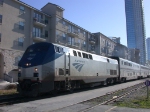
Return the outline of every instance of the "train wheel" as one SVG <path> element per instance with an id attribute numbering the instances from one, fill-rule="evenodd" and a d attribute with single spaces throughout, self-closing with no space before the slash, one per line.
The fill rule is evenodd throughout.
<path id="1" fill-rule="evenodd" d="M 108 80 L 105 81 L 104 82 L 103 80 L 102 85 L 107 86 L 108 84 Z"/>
<path id="2" fill-rule="evenodd" d="M 54 90 L 50 93 L 55 96 L 56 94 L 57 96 L 58 90 L 54 89 L 56 90 Z"/>
<path id="3" fill-rule="evenodd" d="M 38 88 L 37 90 L 36 88 L 32 90 L 31 95 L 33 97 L 37 97 L 39 94 Z"/>
<path id="4" fill-rule="evenodd" d="M 69 90 L 72 94 L 73 90 L 74 92 L 75 86 L 76 85 L 74 81 L 71 81 L 70 84 L 70 88 Z"/>
<path id="5" fill-rule="evenodd" d="M 111 79 L 110 83 L 111 85 L 114 84 L 115 81 L 113 80 L 115 79 Z"/>

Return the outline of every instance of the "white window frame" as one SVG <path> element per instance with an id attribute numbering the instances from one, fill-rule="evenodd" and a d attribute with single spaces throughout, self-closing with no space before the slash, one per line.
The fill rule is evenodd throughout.
<path id="1" fill-rule="evenodd" d="M 57 16 L 56 19 L 56 24 L 58 24 L 60 20 Z"/>
<path id="2" fill-rule="evenodd" d="M 18 39 L 18 46 L 22 46 L 23 48 L 24 39 L 25 38 L 21 37 L 19 38 Z"/>
<path id="3" fill-rule="evenodd" d="M 78 29 L 78 33 L 80 33 L 80 29 Z"/>
<path id="4" fill-rule="evenodd" d="M 26 13 L 25 12 L 25 7 L 24 6 L 20 6 L 20 14 Z"/>
<path id="5" fill-rule="evenodd" d="M 71 37 L 68 37 L 68 45 L 71 45 L 72 39 Z"/>
<path id="6" fill-rule="evenodd" d="M 64 28 L 65 28 L 66 24 L 66 22 L 64 20 L 62 23 Z"/>
<path id="7" fill-rule="evenodd" d="M 84 30 L 83 35 L 84 38 L 86 34 Z"/>

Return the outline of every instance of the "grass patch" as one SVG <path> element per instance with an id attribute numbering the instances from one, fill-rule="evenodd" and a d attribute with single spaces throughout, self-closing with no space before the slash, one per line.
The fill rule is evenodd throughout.
<path id="1" fill-rule="evenodd" d="M 7 90 L 0 90 L 0 95 L 5 95 L 16 94 L 17 92 L 17 90 L 15 89 L 11 89 Z"/>
<path id="2" fill-rule="evenodd" d="M 133 100 L 120 102 L 116 102 L 115 106 L 116 105 L 117 106 L 124 107 L 137 108 L 143 108 L 150 109 L 150 99 L 147 100 L 145 97 L 140 97 L 142 98 L 138 98 Z"/>
<path id="3" fill-rule="evenodd" d="M 7 95 L 16 94 L 17 92 L 17 88 L 16 84 L 9 84 L 11 85 L 7 85 L 5 88 L 5 89 L 0 90 L 0 95 Z"/>

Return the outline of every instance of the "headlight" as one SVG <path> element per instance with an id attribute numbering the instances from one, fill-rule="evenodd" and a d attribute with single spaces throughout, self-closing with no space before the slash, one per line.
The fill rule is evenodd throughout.
<path id="1" fill-rule="evenodd" d="M 39 69 L 35 68 L 35 72 L 39 71 L 37 70 Z"/>
<path id="2" fill-rule="evenodd" d="M 21 72 L 21 69 L 19 67 L 18 72 Z"/>
<path id="3" fill-rule="evenodd" d="M 28 64 L 27 62 L 26 66 L 30 65 Z"/>

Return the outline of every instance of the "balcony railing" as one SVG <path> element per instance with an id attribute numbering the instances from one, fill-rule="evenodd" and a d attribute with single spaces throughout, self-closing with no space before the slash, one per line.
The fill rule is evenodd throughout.
<path id="1" fill-rule="evenodd" d="M 34 17 L 33 20 L 34 20 L 34 24 L 39 26 L 42 27 L 46 27 L 45 21 L 41 19 L 37 18 Z"/>
<path id="2" fill-rule="evenodd" d="M 4 80 L 9 81 L 7 82 L 13 83 L 13 77 L 5 73 L 4 74 Z"/>
<path id="3" fill-rule="evenodd" d="M 66 44 L 66 42 L 67 38 L 62 36 L 57 35 L 57 42 L 61 44 Z"/>
<path id="4" fill-rule="evenodd" d="M 80 43 L 76 42 L 72 43 L 72 46 L 77 47 L 81 46 L 80 45 Z"/>
<path id="5" fill-rule="evenodd" d="M 94 44 L 96 43 L 96 39 L 92 38 L 90 38 L 89 41 L 89 43 Z"/>
<path id="6" fill-rule="evenodd" d="M 75 37 L 78 37 L 79 35 L 78 31 L 72 31 L 68 29 L 67 31 L 68 35 Z"/>
<path id="7" fill-rule="evenodd" d="M 26 12 L 24 10 L 19 10 L 21 11 L 18 13 L 23 14 Z"/>
<path id="8" fill-rule="evenodd" d="M 86 44 L 81 44 L 81 48 L 82 50 L 86 50 Z"/>
<path id="9" fill-rule="evenodd" d="M 33 32 L 33 40 L 37 42 L 45 42 L 46 40 L 46 39 L 45 35 L 39 33 Z"/>

